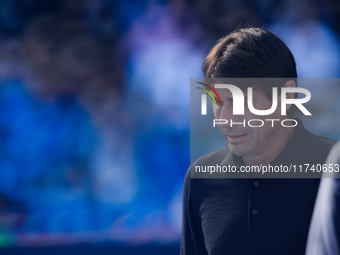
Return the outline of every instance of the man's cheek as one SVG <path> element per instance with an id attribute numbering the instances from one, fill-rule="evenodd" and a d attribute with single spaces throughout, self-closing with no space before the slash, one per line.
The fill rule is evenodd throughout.
<path id="1" fill-rule="evenodd" d="M 214 105 L 213 111 L 214 115 L 216 118 L 220 118 L 221 114 L 221 109 L 215 106 Z"/>
<path id="2" fill-rule="evenodd" d="M 245 112 L 243 116 L 246 121 L 253 119 L 262 119 L 263 116 L 259 116 L 254 114 L 247 108 L 245 108 Z"/>

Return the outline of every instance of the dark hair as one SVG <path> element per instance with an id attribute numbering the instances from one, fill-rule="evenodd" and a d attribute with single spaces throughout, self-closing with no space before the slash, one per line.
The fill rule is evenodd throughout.
<path id="1" fill-rule="evenodd" d="M 259 28 L 246 28 L 239 29 L 220 39 L 216 45 L 210 51 L 203 64 L 203 71 L 205 78 L 282 78 L 280 84 L 275 84 L 275 87 L 282 87 L 286 81 L 293 80 L 296 84 L 297 73 L 295 60 L 291 52 L 284 42 L 271 32 L 265 29 Z M 264 91 L 268 98 L 271 99 L 271 92 L 274 85 L 270 86 L 264 85 L 259 85 L 258 88 Z M 289 115 L 292 116 L 293 108 L 291 107 Z"/>

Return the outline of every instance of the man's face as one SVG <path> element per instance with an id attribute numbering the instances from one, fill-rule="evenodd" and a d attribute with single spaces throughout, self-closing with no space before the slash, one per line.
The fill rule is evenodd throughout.
<path id="1" fill-rule="evenodd" d="M 281 101 L 279 96 L 278 101 L 278 105 L 274 113 L 264 116 L 255 115 L 249 111 L 247 101 L 247 91 L 243 91 L 245 98 L 244 115 L 233 115 L 233 98 L 229 89 L 216 89 L 222 100 L 224 106 L 216 105 L 213 106 L 214 115 L 216 119 L 225 119 L 229 122 L 226 124 L 218 125 L 219 129 L 226 140 L 229 144 L 230 151 L 237 156 L 246 157 L 264 157 L 273 147 L 273 142 L 277 143 L 280 139 L 280 135 L 285 127 L 282 127 L 281 122 L 283 118 L 280 113 L 280 107 Z M 265 110 L 270 109 L 272 105 L 272 101 L 265 95 L 263 91 L 253 89 L 253 105 L 256 110 Z M 248 119 L 259 119 L 263 120 L 264 124 L 262 127 L 252 127 L 248 126 Z M 234 122 L 243 122 L 245 119 L 245 128 L 243 124 L 233 124 L 231 127 L 231 119 Z M 278 119 L 281 121 L 275 121 L 272 125 L 272 121 L 265 121 L 265 119 Z M 250 124 L 252 125 L 260 125 L 258 121 L 256 122 Z M 286 139 L 284 135 L 282 139 Z"/>

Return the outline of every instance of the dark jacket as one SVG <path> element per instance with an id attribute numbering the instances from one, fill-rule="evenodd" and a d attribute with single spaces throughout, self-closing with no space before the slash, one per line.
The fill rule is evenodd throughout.
<path id="1" fill-rule="evenodd" d="M 232 154 L 226 148 L 217 152 L 203 156 L 190 166 L 184 182 L 183 217 L 183 224 L 181 250 L 181 255 L 202 254 L 228 254 L 232 255 L 245 254 L 277 255 L 282 254 L 287 255 L 304 254 L 306 245 L 307 236 L 320 179 L 253 179 L 245 178 L 241 179 L 221 178 L 208 179 L 204 178 L 190 178 L 190 172 L 198 165 L 242 165 L 242 159 Z M 335 141 L 325 137 L 318 136 L 307 131 L 300 122 L 295 129 L 293 136 L 281 154 L 271 164 L 276 165 L 285 164 L 323 164 L 329 152 Z"/>

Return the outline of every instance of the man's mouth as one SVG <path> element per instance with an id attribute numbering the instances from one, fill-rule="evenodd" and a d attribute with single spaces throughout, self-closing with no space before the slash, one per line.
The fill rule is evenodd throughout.
<path id="1" fill-rule="evenodd" d="M 228 142 L 231 143 L 238 143 L 243 142 L 247 134 L 231 134 L 233 135 L 228 135 Z"/>

